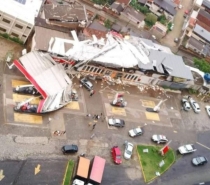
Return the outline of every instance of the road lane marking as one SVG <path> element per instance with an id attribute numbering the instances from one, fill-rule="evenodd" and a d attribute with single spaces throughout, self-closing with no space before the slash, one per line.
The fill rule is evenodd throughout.
<path id="1" fill-rule="evenodd" d="M 36 115 L 28 114 L 14 113 L 14 121 L 17 122 L 35 124 L 41 124 L 43 123 L 42 118 L 42 116 Z"/>
<path id="2" fill-rule="evenodd" d="M 210 148 L 198 142 L 195 143 L 200 144 L 198 145 L 202 146 L 207 149 L 210 150 Z"/>
<path id="3" fill-rule="evenodd" d="M 21 86 L 19 85 L 23 85 L 32 84 L 28 81 L 24 81 L 16 80 L 12 80 L 12 87 Z"/>
<path id="4" fill-rule="evenodd" d="M 6 176 L 4 175 L 3 174 L 3 170 L 0 170 L 0 181 Z"/>
<path id="5" fill-rule="evenodd" d="M 40 169 L 41 165 L 39 163 L 36 168 L 35 166 L 35 174 L 34 172 L 35 175 L 41 171 Z"/>
<path id="6" fill-rule="evenodd" d="M 73 101 L 71 102 L 65 106 L 65 108 L 77 110 L 80 110 L 80 107 L 78 102 L 77 101 Z"/>
<path id="7" fill-rule="evenodd" d="M 160 121 L 159 115 L 156 113 L 149 112 L 145 112 L 146 118 L 150 120 Z"/>
<path id="8" fill-rule="evenodd" d="M 112 113 L 114 114 L 123 115 L 121 116 L 126 116 L 126 113 L 124 108 L 112 107 Z"/>

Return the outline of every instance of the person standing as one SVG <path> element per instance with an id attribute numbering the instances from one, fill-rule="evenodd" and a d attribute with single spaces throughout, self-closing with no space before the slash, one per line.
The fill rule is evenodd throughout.
<path id="1" fill-rule="evenodd" d="M 90 92 L 90 97 L 96 92 L 92 89 Z"/>
<path id="2" fill-rule="evenodd" d="M 94 130 L 96 125 L 96 124 L 97 123 L 93 124 L 92 130 Z"/>

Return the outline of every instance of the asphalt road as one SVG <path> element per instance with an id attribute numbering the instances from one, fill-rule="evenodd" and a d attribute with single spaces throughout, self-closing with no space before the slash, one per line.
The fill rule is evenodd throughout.
<path id="1" fill-rule="evenodd" d="M 21 161 L 1 161 L 0 164 L 0 169 L 4 171 L 0 175 L 0 185 L 44 185 L 48 184 L 53 185 L 57 185 L 62 184 L 63 178 L 65 173 L 66 167 L 68 161 L 67 160 L 55 159 L 46 159 L 42 160 L 42 159 L 38 160 L 28 159 L 29 160 Z M 38 167 L 40 171 L 35 175 L 35 168 L 36 168 Z"/>
<path id="2" fill-rule="evenodd" d="M 135 173 L 136 172 L 138 172 L 138 170 L 136 169 L 125 167 L 117 165 L 110 164 L 106 164 L 105 171 L 104 169 L 104 174 L 103 178 L 102 185 L 136 185 L 145 184 L 143 181 L 142 177 L 141 179 L 139 173 Z M 133 175 L 132 175 L 134 170 L 135 176 Z"/>

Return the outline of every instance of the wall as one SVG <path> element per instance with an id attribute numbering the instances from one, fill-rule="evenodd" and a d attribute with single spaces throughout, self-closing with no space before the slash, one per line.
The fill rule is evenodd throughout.
<path id="1" fill-rule="evenodd" d="M 2 33 L 6 33 L 12 36 L 13 37 L 17 37 L 25 43 L 27 39 L 33 28 L 33 25 L 32 25 L 17 18 L 0 11 L 0 32 Z"/>

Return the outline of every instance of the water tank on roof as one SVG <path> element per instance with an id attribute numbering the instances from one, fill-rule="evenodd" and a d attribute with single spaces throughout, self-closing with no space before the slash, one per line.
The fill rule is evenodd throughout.
<path id="1" fill-rule="evenodd" d="M 210 83 L 210 74 L 208 73 L 207 72 L 204 76 L 204 80 L 205 79 L 207 83 Z"/>

